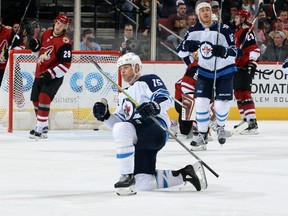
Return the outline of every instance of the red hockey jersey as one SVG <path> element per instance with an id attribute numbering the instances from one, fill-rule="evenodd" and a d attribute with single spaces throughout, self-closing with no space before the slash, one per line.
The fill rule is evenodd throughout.
<path id="1" fill-rule="evenodd" d="M 48 70 L 53 76 L 58 78 L 65 76 L 64 75 L 69 69 L 71 65 L 72 53 L 72 40 L 68 36 L 64 34 L 60 36 L 56 37 L 53 36 L 53 29 L 47 29 L 43 34 L 41 40 L 41 46 L 38 57 L 35 76 L 39 78 L 40 74 Z"/>
<path id="2" fill-rule="evenodd" d="M 248 65 L 249 61 L 257 61 L 260 55 L 260 51 L 253 31 L 250 31 L 248 34 L 246 39 L 245 40 L 246 35 L 249 30 L 249 27 L 247 26 L 245 27 L 241 27 L 235 31 L 234 35 L 237 49 L 238 48 L 240 48 L 242 43 L 242 49 L 243 53 L 241 57 L 236 58 L 236 63 L 237 67 L 245 67 Z"/>
<path id="3" fill-rule="evenodd" d="M 7 59 L 5 59 L 4 55 L 5 49 L 8 49 L 12 40 L 12 33 L 13 29 L 9 26 L 6 26 L 2 25 L 2 28 L 0 32 L 0 69 L 3 70 L 5 69 L 7 63 Z"/>

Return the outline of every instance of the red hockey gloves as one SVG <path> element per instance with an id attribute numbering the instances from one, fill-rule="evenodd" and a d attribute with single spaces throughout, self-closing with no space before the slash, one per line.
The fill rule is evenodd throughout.
<path id="1" fill-rule="evenodd" d="M 150 115 L 155 116 L 159 114 L 161 110 L 161 109 L 160 105 L 156 102 L 152 101 L 153 102 L 145 102 L 141 104 L 141 105 L 136 108 L 136 111 L 144 118 L 146 118 L 150 116 Z"/>
<path id="2" fill-rule="evenodd" d="M 34 39 L 34 38 L 30 40 L 29 43 L 29 48 L 34 52 L 36 52 L 40 50 L 40 41 L 38 39 Z"/>
<path id="3" fill-rule="evenodd" d="M 181 50 L 185 52 L 187 51 L 192 52 L 193 52 L 197 51 L 200 46 L 200 41 L 192 40 L 187 40 L 182 43 L 182 47 Z"/>
<path id="4" fill-rule="evenodd" d="M 96 119 L 103 122 L 103 121 L 108 119 L 110 116 L 109 108 L 108 103 L 106 99 L 102 98 L 101 101 L 102 102 L 96 102 L 93 107 L 93 114 Z"/>

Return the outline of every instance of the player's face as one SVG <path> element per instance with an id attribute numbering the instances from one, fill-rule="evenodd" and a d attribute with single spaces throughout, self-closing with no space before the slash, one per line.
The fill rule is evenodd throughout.
<path id="1" fill-rule="evenodd" d="M 132 67 L 131 64 L 126 64 L 121 66 L 120 65 L 119 69 L 122 77 L 125 82 L 129 83 L 133 80 L 134 76 L 134 72 Z"/>
<path id="2" fill-rule="evenodd" d="M 211 23 L 211 11 L 209 7 L 203 7 L 205 8 L 201 8 L 199 11 L 199 15 L 201 20 L 204 25 L 210 25 Z"/>
<path id="3" fill-rule="evenodd" d="M 58 21 L 57 20 L 54 26 L 53 34 L 57 36 L 62 34 L 66 26 L 66 25 Z"/>

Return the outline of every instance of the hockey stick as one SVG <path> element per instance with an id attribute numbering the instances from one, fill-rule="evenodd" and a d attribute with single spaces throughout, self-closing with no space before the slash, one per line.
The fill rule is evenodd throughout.
<path id="1" fill-rule="evenodd" d="M 219 15 L 218 26 L 217 26 L 218 28 L 217 30 L 216 45 L 220 44 L 219 43 L 219 39 L 221 28 L 222 11 L 222 8 L 224 0 L 221 0 L 220 10 Z M 214 67 L 214 71 L 213 88 L 213 93 L 212 91 L 213 100 L 214 102 L 214 98 L 216 95 L 216 85 L 217 69 L 217 61 L 218 57 L 215 57 Z M 212 17 L 211 18 L 212 20 Z"/>
<path id="2" fill-rule="evenodd" d="M 204 166 L 212 173 L 218 178 L 220 176 L 211 168 L 202 160 L 195 154 L 180 140 L 172 133 L 163 126 L 154 116 L 150 115 L 149 117 L 163 130 L 166 132 L 174 139 L 186 150 Z M 108 76 L 105 73 L 96 61 L 92 60 L 92 62 L 102 75 L 106 78 L 122 93 L 133 102 L 136 106 L 137 108 L 139 105 L 137 101 L 136 101 L 127 93 L 116 83 Z"/>
<path id="3" fill-rule="evenodd" d="M 26 15 L 28 9 L 32 0 L 29 0 L 29 1 L 26 7 L 23 15 L 19 24 L 20 27 L 17 31 L 12 40 L 9 50 L 11 50 L 16 39 L 16 37 L 20 37 L 18 35 L 20 31 L 21 27 L 22 24 Z"/>
<path id="4" fill-rule="evenodd" d="M 275 6 L 275 2 L 278 0 L 274 0 L 273 4 L 272 5 L 273 11 L 276 19 L 278 17 Z"/>
<path id="5" fill-rule="evenodd" d="M 239 48 L 242 49 L 248 37 L 248 36 L 253 29 L 256 23 L 257 20 L 258 22 L 258 15 L 261 9 L 262 9 L 263 3 L 264 2 L 261 2 L 258 7 L 258 10 L 253 20 L 251 25 L 246 33 L 245 37 Z"/>
<path id="6" fill-rule="evenodd" d="M 229 131 L 225 131 L 225 136 L 230 137 L 236 134 L 238 134 L 248 128 L 248 126 L 249 126 L 247 122 L 244 122 L 244 123 L 237 127 Z"/>

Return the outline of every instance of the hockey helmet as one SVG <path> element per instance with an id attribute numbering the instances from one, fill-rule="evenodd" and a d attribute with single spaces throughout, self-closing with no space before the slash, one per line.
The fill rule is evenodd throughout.
<path id="1" fill-rule="evenodd" d="M 203 2 L 199 3 L 196 7 L 196 11 L 195 9 L 197 15 L 198 15 L 199 18 L 199 13 L 200 9 L 208 7 L 208 9 L 209 7 L 211 11 L 211 5 L 209 3 L 205 2 Z M 212 11 L 211 12 L 212 14 Z"/>
<path id="2" fill-rule="evenodd" d="M 236 17 L 237 15 L 241 17 L 242 18 L 249 19 L 247 18 L 251 17 L 251 13 L 249 11 L 240 9 L 241 10 L 238 10 L 235 14 Z"/>
<path id="3" fill-rule="evenodd" d="M 62 14 L 59 14 L 56 18 L 55 20 L 58 22 L 60 22 L 65 25 L 65 29 L 67 29 L 69 24 L 69 19 L 66 15 Z"/>
<path id="4" fill-rule="evenodd" d="M 142 68 L 142 63 L 139 56 L 134 53 L 130 52 L 126 54 L 125 54 L 119 58 L 117 62 L 117 66 L 118 68 L 123 65 L 127 64 L 131 64 L 131 65 L 134 71 L 136 65 L 138 64 L 139 66 L 139 72 Z"/>

